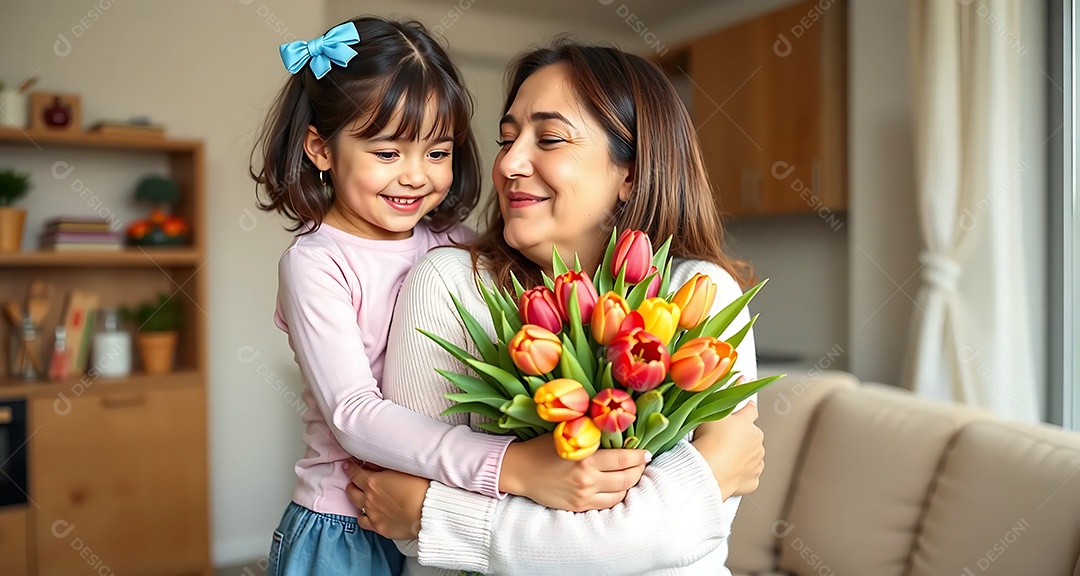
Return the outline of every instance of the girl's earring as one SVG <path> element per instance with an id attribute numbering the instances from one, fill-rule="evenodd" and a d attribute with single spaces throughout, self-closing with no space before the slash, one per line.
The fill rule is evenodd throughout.
<path id="1" fill-rule="evenodd" d="M 319 171 L 319 179 L 323 189 L 324 195 L 328 198 L 332 196 L 333 192 L 332 186 L 328 184 L 326 180 L 325 171 Z"/>

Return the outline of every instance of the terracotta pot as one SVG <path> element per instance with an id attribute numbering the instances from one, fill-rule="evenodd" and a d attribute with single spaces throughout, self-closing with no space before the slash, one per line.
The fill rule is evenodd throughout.
<path id="1" fill-rule="evenodd" d="M 138 332 L 136 338 L 144 370 L 148 374 L 162 374 L 171 372 L 173 369 L 178 336 L 176 332 Z"/>
<path id="2" fill-rule="evenodd" d="M 0 207 L 0 252 L 20 252 L 26 213 L 24 210 L 7 206 Z"/>

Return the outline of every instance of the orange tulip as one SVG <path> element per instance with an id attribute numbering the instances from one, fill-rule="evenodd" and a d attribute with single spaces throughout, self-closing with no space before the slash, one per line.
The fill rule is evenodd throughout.
<path id="1" fill-rule="evenodd" d="M 537 325 L 525 324 L 508 343 L 508 350 L 514 364 L 526 374 L 537 376 L 551 372 L 559 363 L 562 350 L 562 344 L 558 336 L 546 329 Z"/>
<path id="2" fill-rule="evenodd" d="M 570 460 L 581 460 L 593 454 L 600 447 L 601 431 L 597 425 L 588 416 L 583 416 L 576 419 L 560 423 L 554 430 L 554 441 L 557 452 L 562 458 Z"/>
<path id="3" fill-rule="evenodd" d="M 678 327 L 681 311 L 678 306 L 662 298 L 648 298 L 639 306 L 638 310 L 644 321 L 644 327 L 646 331 L 660 339 L 665 346 L 671 341 Z"/>
<path id="4" fill-rule="evenodd" d="M 563 422 L 583 416 L 589 408 L 590 399 L 588 393 L 580 383 L 568 378 L 558 378 L 547 383 L 538 388 L 534 394 L 534 400 L 537 406 L 536 410 L 538 415 L 544 420 L 550 422 Z"/>
<path id="5" fill-rule="evenodd" d="M 709 315 L 716 294 L 717 286 L 707 275 L 697 273 L 676 292 L 672 300 L 681 310 L 679 322 L 679 327 L 688 330 L 695 327 Z"/>
<path id="6" fill-rule="evenodd" d="M 599 298 L 594 308 L 591 323 L 592 334 L 596 342 L 602 345 L 607 345 L 616 337 L 624 320 L 630 312 L 629 306 L 621 296 L 614 292 L 608 292 Z"/>
<path id="7" fill-rule="evenodd" d="M 600 390 L 592 400 L 589 406 L 589 412 L 590 416 L 602 431 L 608 433 L 620 433 L 626 430 L 634 421 L 636 417 L 636 405 L 633 398 L 625 390 L 614 388 L 606 388 Z"/>
<path id="8" fill-rule="evenodd" d="M 700 337 L 689 341 L 678 349 L 672 356 L 668 374 L 673 382 L 680 388 L 692 392 L 699 392 L 708 388 L 728 374 L 737 358 L 737 351 L 728 343 L 709 337 Z"/>

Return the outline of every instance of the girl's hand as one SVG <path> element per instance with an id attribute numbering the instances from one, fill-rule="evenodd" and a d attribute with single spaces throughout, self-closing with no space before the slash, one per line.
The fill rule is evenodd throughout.
<path id="1" fill-rule="evenodd" d="M 551 433 L 527 441 L 511 443 L 507 448 L 501 469 L 499 486 L 501 491 L 527 497 L 546 507 L 577 512 L 610 508 L 622 501 L 628 489 L 637 484 L 647 465 L 645 452 L 641 450 L 601 449 L 591 456 L 579 461 L 564 460 L 556 452 Z"/>
<path id="2" fill-rule="evenodd" d="M 754 423 L 759 415 L 755 401 L 751 401 L 741 409 L 718 421 L 704 424 L 697 428 L 693 445 L 708 461 L 724 498 L 749 494 L 757 489 L 764 466 L 764 434 Z"/>
<path id="3" fill-rule="evenodd" d="M 430 480 L 391 470 L 375 470 L 359 467 L 349 461 L 346 465 L 346 471 L 352 481 L 346 488 L 348 498 L 362 513 L 358 515 L 358 522 L 361 527 L 378 533 L 386 538 L 404 540 L 417 538 L 420 530 L 422 508 Z"/>

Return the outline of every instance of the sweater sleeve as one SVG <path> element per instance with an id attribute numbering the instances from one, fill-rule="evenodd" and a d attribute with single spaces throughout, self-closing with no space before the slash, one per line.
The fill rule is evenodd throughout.
<path id="1" fill-rule="evenodd" d="M 360 459 L 388 468 L 431 479 L 468 490 L 498 496 L 498 470 L 509 439 L 474 432 L 466 426 L 454 426 L 415 412 L 384 399 L 372 374 L 352 303 L 351 290 L 340 268 L 327 254 L 294 246 L 282 258 L 279 264 L 279 303 L 296 360 L 318 406 L 337 440 L 345 451 Z"/>
<path id="2" fill-rule="evenodd" d="M 419 545 L 419 561 L 424 565 L 476 571 L 487 574 L 543 575 L 555 573 L 572 575 L 633 574 L 691 565 L 716 549 L 731 530 L 722 513 L 722 498 L 707 461 L 686 441 L 656 458 L 636 485 L 627 494 L 623 502 L 610 509 L 578 513 L 545 508 L 523 497 L 511 496 L 501 501 L 431 482 L 423 507 Z"/>

